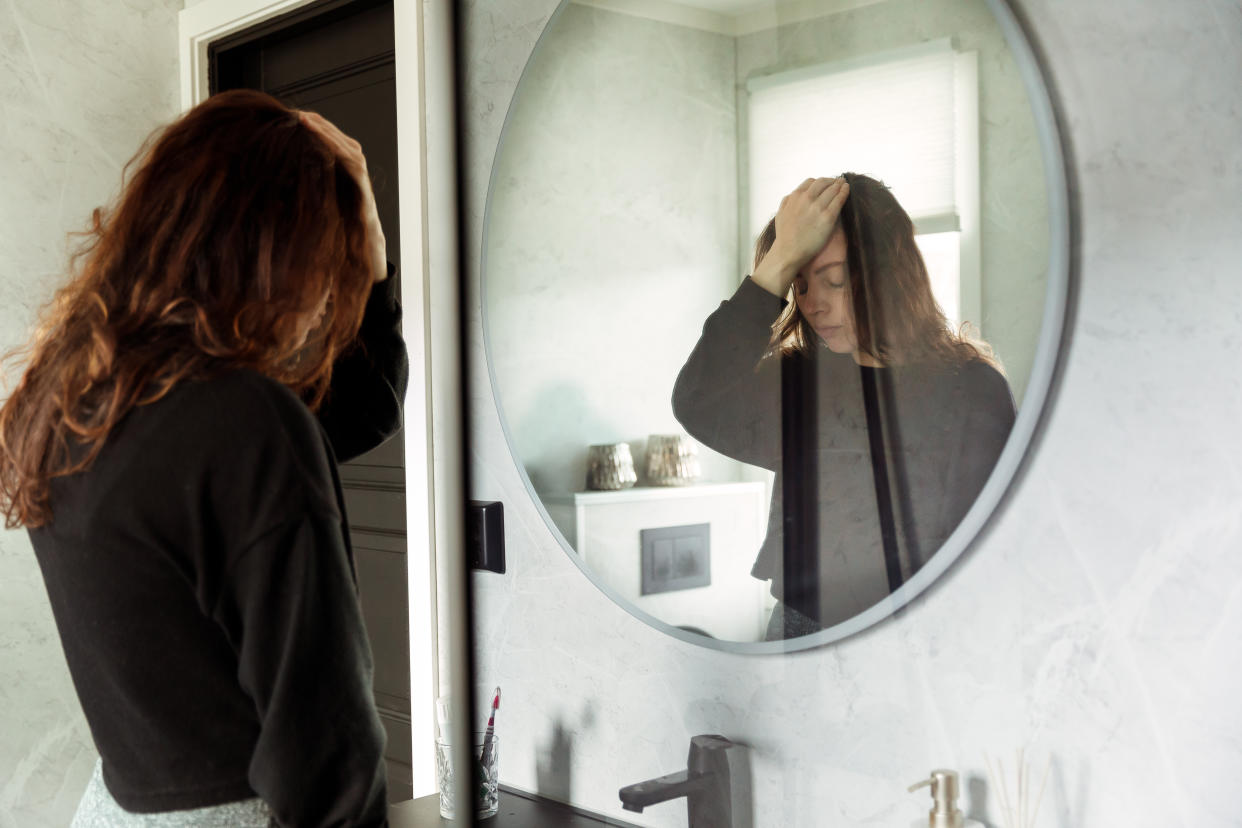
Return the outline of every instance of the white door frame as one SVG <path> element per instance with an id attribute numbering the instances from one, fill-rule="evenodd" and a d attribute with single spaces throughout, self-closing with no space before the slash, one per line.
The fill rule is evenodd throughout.
<path id="1" fill-rule="evenodd" d="M 404 334 L 409 352 L 410 381 L 404 409 L 411 686 L 412 774 L 415 798 L 435 792 L 435 698 L 442 687 L 437 602 L 437 561 L 462 561 L 462 475 L 457 260 L 451 29 L 445 1 L 394 0 L 400 220 L 399 233 L 403 255 L 402 301 Z M 182 110 L 187 110 L 208 97 L 208 46 L 213 42 L 309 4 L 315 0 L 186 0 L 192 4 L 178 14 Z M 444 564 L 441 575 L 447 595 L 460 595 L 465 568 Z M 450 622 L 445 633 L 445 653 L 465 652 L 462 626 Z M 464 613 L 466 608 L 450 603 L 455 614 Z M 450 70 L 427 74 L 426 66 Z"/>

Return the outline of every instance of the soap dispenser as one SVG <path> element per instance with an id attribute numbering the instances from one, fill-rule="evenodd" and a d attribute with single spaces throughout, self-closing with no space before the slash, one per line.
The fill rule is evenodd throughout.
<path id="1" fill-rule="evenodd" d="M 973 820 L 965 820 L 956 805 L 959 789 L 958 774 L 952 770 L 941 769 L 932 771 L 929 778 L 921 781 L 909 787 L 908 791 L 912 792 L 924 786 L 930 786 L 933 800 L 933 807 L 929 813 L 927 824 L 930 828 L 983 828 L 983 824 Z"/>

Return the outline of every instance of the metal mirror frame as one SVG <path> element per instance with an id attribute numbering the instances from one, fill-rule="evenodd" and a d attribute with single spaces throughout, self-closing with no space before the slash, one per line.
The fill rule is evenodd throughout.
<path id="1" fill-rule="evenodd" d="M 1047 69 L 1047 62 L 1029 26 L 1011 0 L 985 0 L 1010 48 L 1033 112 L 1045 177 L 1050 237 L 1044 312 L 1029 381 L 1008 440 L 983 489 L 957 528 L 928 562 L 887 599 L 834 626 L 803 637 L 775 641 L 743 642 L 714 639 L 683 630 L 647 613 L 628 602 L 594 574 L 553 521 L 520 461 L 501 401 L 492 358 L 493 353 L 487 314 L 487 248 L 496 180 L 495 162 L 490 172 L 483 220 L 479 274 L 480 313 L 489 380 L 501 428 L 518 472 L 547 528 L 569 557 L 595 587 L 635 618 L 673 638 L 719 651 L 742 654 L 780 654 L 817 648 L 851 637 L 887 619 L 919 597 L 929 594 L 936 581 L 955 563 L 978 544 L 1021 480 L 1042 437 L 1064 373 L 1076 310 L 1079 264 L 1079 206 L 1065 121 Z M 513 113 L 522 96 L 522 84 L 545 39 L 572 0 L 561 0 L 535 43 L 514 91 L 497 143 L 497 156 L 503 146 Z"/>

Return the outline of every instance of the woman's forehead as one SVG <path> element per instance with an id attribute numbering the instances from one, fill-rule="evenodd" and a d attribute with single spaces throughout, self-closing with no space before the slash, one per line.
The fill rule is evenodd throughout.
<path id="1" fill-rule="evenodd" d="M 847 254 L 847 248 L 844 233 L 838 230 L 833 235 L 825 246 L 802 270 L 803 276 L 825 275 L 844 276 Z"/>
<path id="2" fill-rule="evenodd" d="M 847 254 L 847 238 L 842 228 L 838 225 L 829 238 L 827 243 L 812 260 L 811 264 L 817 266 L 827 263 L 838 262 L 844 262 Z"/>

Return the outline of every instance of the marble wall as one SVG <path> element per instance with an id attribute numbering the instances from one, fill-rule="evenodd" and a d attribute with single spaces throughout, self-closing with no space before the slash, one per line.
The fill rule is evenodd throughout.
<path id="1" fill-rule="evenodd" d="M 514 442 L 538 492 L 559 496 L 585 488 L 587 445 L 629 441 L 640 473 L 647 435 L 682 431 L 672 414 L 670 392 L 678 371 L 697 340 L 700 322 L 735 286 L 737 152 L 732 37 L 573 4 L 560 16 L 528 70 L 520 106 L 515 106 L 494 171 L 495 201 L 485 244 L 489 271 L 486 300 L 495 379 Z M 706 476 L 717 481 L 737 479 L 737 463 L 705 450 Z"/>
<path id="2" fill-rule="evenodd" d="M 1242 556 L 1242 376 L 1237 368 L 1242 332 L 1242 87 L 1242 9 L 1232 0 L 1099 0 L 1015 0 L 1045 51 L 1066 115 L 1081 209 L 1081 291 L 1061 390 L 1029 467 L 979 543 L 901 616 L 829 648 L 777 658 L 724 655 L 661 637 L 598 593 L 557 545 L 526 492 L 500 427 L 485 370 L 477 300 L 470 310 L 472 496 L 506 502 L 509 572 L 477 575 L 480 687 L 504 686 L 502 775 L 507 781 L 651 826 L 685 825 L 682 802 L 655 806 L 639 817 L 619 810 L 618 787 L 683 767 L 688 739 L 695 733 L 719 732 L 747 745 L 739 754 L 753 783 L 742 826 L 885 826 L 917 824 L 929 801 L 904 789 L 934 767 L 956 767 L 966 778 L 965 810 L 995 826 L 1001 817 L 996 794 L 986 783 L 985 754 L 1011 756 L 1023 744 L 1033 762 L 1052 761 L 1039 826 L 1170 825 L 1222 828 L 1242 820 L 1236 780 L 1242 776 Z M 461 5 L 467 27 L 465 125 L 471 282 L 476 285 L 484 195 L 501 125 L 518 77 L 556 0 L 474 0 Z"/>
<path id="3" fill-rule="evenodd" d="M 85 227 L 92 208 L 106 203 L 118 189 L 122 167 L 152 128 L 178 112 L 176 32 L 180 0 L 6 0 L 0 7 L 0 252 L 0 351 L 24 344 L 38 311 L 64 276 L 68 247 L 67 233 Z M 95 761 L 94 749 L 68 675 L 38 567 L 25 532 L 0 530 L 0 828 L 36 828 L 67 825 Z"/>

